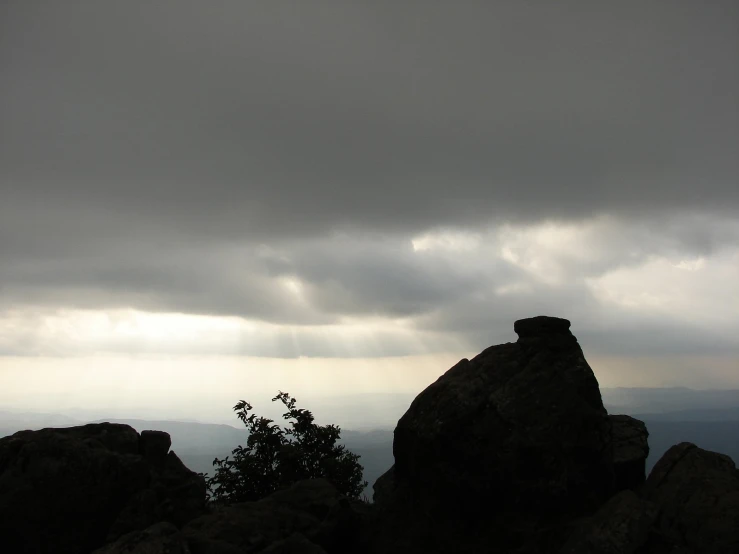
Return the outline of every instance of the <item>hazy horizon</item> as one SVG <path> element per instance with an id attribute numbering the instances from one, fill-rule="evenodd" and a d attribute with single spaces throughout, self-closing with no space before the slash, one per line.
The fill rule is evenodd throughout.
<path id="1" fill-rule="evenodd" d="M 739 388 L 739 19 L 739 4 L 730 0 L 700 3 L 689 0 L 547 3 L 300 3 L 287 8 L 271 3 L 82 0 L 70 3 L 11 0 L 0 3 L 0 362 L 0 409 L 165 414 L 226 422 L 237 398 L 267 409 L 278 390 L 336 406 L 354 393 L 416 395 L 462 357 L 471 357 L 492 344 L 514 341 L 513 321 L 541 314 L 568 318 L 602 387 Z M 386 418 L 392 404 L 335 409 L 345 421 Z"/>
<path id="2" fill-rule="evenodd" d="M 682 416 L 685 421 L 739 421 L 739 389 L 694 389 L 683 387 L 601 387 L 601 394 L 608 413 L 647 416 L 652 420 L 669 419 L 678 422 Z M 187 409 L 177 410 L 137 406 L 82 408 L 72 405 L 66 406 L 33 408 L 24 403 L 13 405 L 0 405 L 0 431 L 11 432 L 10 423 L 15 422 L 20 425 L 16 430 L 28 427 L 39 428 L 45 426 L 67 426 L 103 420 L 135 420 L 145 422 L 175 422 L 225 425 L 237 429 L 244 429 L 229 405 L 211 406 L 209 410 Z M 312 410 L 318 424 L 337 424 L 345 431 L 393 430 L 398 420 L 406 411 L 415 397 L 415 393 L 366 393 L 325 396 L 308 393 L 305 397 L 297 394 L 298 407 Z M 268 417 L 280 423 L 284 410 L 279 402 L 271 402 L 271 396 L 247 399 L 254 406 L 256 415 Z"/>

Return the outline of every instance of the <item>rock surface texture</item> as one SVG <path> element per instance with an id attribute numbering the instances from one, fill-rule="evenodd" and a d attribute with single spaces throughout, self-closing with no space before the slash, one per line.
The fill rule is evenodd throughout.
<path id="1" fill-rule="evenodd" d="M 626 415 L 608 415 L 602 404 L 598 383 L 565 319 L 538 317 L 515 322 L 519 341 L 489 348 L 471 360 L 462 360 L 420 394 L 397 424 L 394 443 L 395 464 L 375 482 L 375 504 L 345 498 L 325 479 L 302 481 L 255 502 L 205 508 L 203 479 L 186 469 L 170 449 L 169 435 L 156 431 L 139 434 L 125 425 L 100 424 L 73 428 L 21 432 L 0 440 L 0 550 L 14 553 L 181 554 L 398 554 L 402 553 L 593 554 L 734 554 L 739 553 L 739 474 L 732 459 L 685 442 L 668 450 L 645 481 L 648 433 L 643 423 Z"/>

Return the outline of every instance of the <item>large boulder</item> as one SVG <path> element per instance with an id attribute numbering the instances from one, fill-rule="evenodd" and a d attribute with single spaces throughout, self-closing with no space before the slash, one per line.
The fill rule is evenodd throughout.
<path id="1" fill-rule="evenodd" d="M 396 426 L 393 447 L 395 462 L 392 472 L 379 479 L 375 489 L 386 539 L 381 549 L 389 549 L 390 545 L 425 540 L 424 549 L 470 551 L 488 547 L 491 539 L 499 549 L 530 541 L 543 544 L 564 538 L 550 536 L 549 531 L 557 521 L 592 513 L 614 493 L 612 425 L 601 399 L 598 383 L 565 319 L 542 316 L 515 322 L 518 342 L 489 347 L 471 360 L 463 359 L 418 395 Z M 443 546 L 442 536 L 478 537 L 466 545 L 453 541 Z M 407 539 L 413 534 L 423 535 L 423 539 Z"/>
<path id="2" fill-rule="evenodd" d="M 704 450 L 691 443 L 686 442 L 674 446 L 666 452 L 651 471 L 644 488 L 644 497 L 659 507 L 655 531 L 656 542 L 663 548 L 683 549 L 681 551 L 710 554 L 734 554 L 739 552 L 739 473 L 732 459 L 725 455 Z"/>
<path id="3" fill-rule="evenodd" d="M 16 553 L 86 553 L 126 533 L 146 528 L 160 520 L 179 525 L 203 511 L 205 499 L 205 485 L 202 477 L 185 468 L 174 453 L 165 451 L 162 445 L 170 439 L 155 435 L 155 447 L 147 437 L 143 440 L 136 431 L 127 425 L 100 423 L 76 427 L 22 431 L 0 439 L 0 534 L 3 548 Z"/>
<path id="4" fill-rule="evenodd" d="M 584 513 L 597 508 L 613 492 L 614 478 L 610 421 L 601 399 L 598 383 L 576 339 L 569 330 L 570 322 L 563 319 L 541 316 L 515 322 L 514 329 L 520 335 L 517 342 L 490 347 L 471 360 L 463 359 L 418 396 L 398 423 L 394 435 L 395 481 L 409 484 L 418 504 L 436 509 L 447 507 L 455 513 L 470 507 L 466 517 L 481 515 L 477 506 L 486 506 L 484 519 L 497 511 L 509 513 L 513 511 L 542 514 Z"/>
<path id="5" fill-rule="evenodd" d="M 627 415 L 609 415 L 612 425 L 613 449 L 613 455 L 616 490 L 636 489 L 644 483 L 646 478 L 646 460 L 649 454 L 648 438 L 649 434 L 644 422 Z"/>

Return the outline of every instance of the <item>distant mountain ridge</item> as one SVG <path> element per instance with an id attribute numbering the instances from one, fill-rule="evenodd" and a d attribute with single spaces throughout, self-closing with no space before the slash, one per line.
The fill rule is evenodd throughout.
<path id="1" fill-rule="evenodd" d="M 732 410 L 739 411 L 739 389 L 715 389 L 699 390 L 680 387 L 650 388 L 633 388 L 621 387 L 619 388 L 601 388 L 601 394 L 604 404 L 609 410 L 627 410 L 632 413 L 651 414 L 697 410 Z"/>
<path id="2" fill-rule="evenodd" d="M 601 388 L 604 404 L 610 413 L 625 413 L 646 422 L 649 432 L 650 455 L 647 459 L 647 472 L 671 445 L 685 441 L 692 442 L 705 449 L 723 452 L 739 463 L 739 390 L 696 390 L 678 387 L 665 388 Z M 85 423 L 106 421 L 127 424 L 139 432 L 150 429 L 163 430 L 171 435 L 172 448 L 193 471 L 213 474 L 213 459 L 228 456 L 237 445 L 245 443 L 247 433 L 236 421 L 234 425 L 163 419 L 114 418 L 79 419 L 62 414 L 23 412 L 0 410 L 0 437 L 12 434 L 19 430 L 80 425 Z M 359 455 L 366 479 L 370 484 L 366 490 L 367 497 L 372 497 L 371 485 L 392 463 L 393 428 L 379 425 L 375 429 L 365 430 L 342 429 L 340 442 Z M 373 393 L 352 396 L 363 405 L 372 405 Z M 390 405 L 400 404 L 404 395 L 390 395 L 394 402 Z M 335 409 L 345 403 L 337 398 L 331 407 Z M 385 403 L 387 394 L 379 397 Z"/>

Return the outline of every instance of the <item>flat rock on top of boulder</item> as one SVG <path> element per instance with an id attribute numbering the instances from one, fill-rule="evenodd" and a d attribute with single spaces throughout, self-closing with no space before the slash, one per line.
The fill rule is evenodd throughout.
<path id="1" fill-rule="evenodd" d="M 171 446 L 171 438 L 169 434 L 163 431 L 149 430 L 145 430 L 141 432 L 139 443 L 139 452 L 150 461 L 155 462 L 163 462 L 167 455 Z"/>
<path id="2" fill-rule="evenodd" d="M 649 434 L 644 422 L 627 415 L 609 415 L 612 425 L 614 470 L 617 490 L 635 489 L 644 483 L 646 475 L 646 460 L 649 453 L 648 438 Z"/>
<path id="3" fill-rule="evenodd" d="M 566 319 L 547 316 L 537 316 L 535 317 L 518 320 L 514 322 L 514 331 L 520 338 L 539 337 L 543 336 L 560 335 L 572 336 L 570 330 L 571 322 Z"/>

